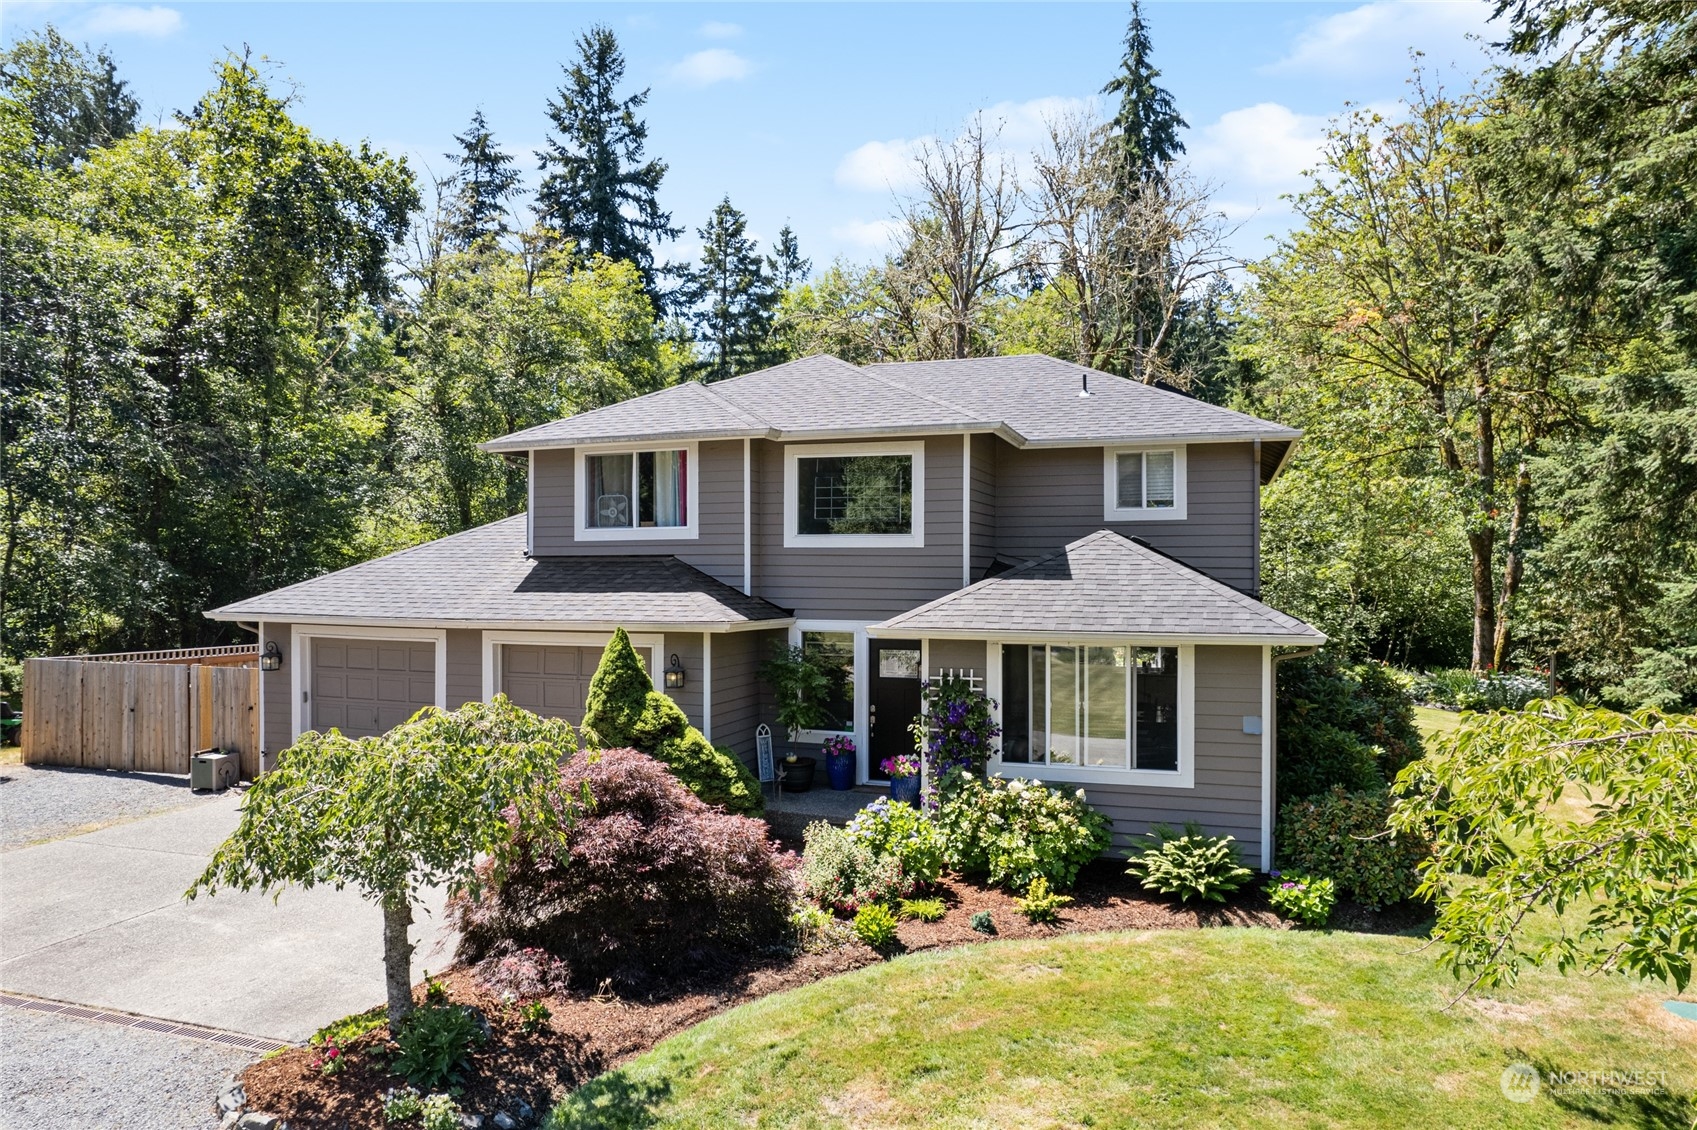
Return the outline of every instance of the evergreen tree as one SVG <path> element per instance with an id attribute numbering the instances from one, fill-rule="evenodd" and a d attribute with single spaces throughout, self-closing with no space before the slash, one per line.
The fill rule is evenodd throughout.
<path id="1" fill-rule="evenodd" d="M 458 166 L 452 180 L 452 191 L 445 234 L 448 245 L 456 250 L 466 250 L 486 237 L 498 237 L 509 232 L 507 201 L 519 191 L 520 173 L 513 167 L 514 157 L 500 150 L 482 112 L 481 108 L 474 113 L 466 133 L 454 137 L 461 151 L 444 155 Z"/>
<path id="2" fill-rule="evenodd" d="M 801 257 L 799 243 L 791 227 L 787 223 L 780 231 L 774 247 L 775 254 L 768 259 L 769 268 L 780 291 L 788 291 L 792 286 L 805 282 L 811 273 L 811 260 Z"/>
<path id="3" fill-rule="evenodd" d="M 567 80 L 547 107 L 553 129 L 539 158 L 544 177 L 537 193 L 540 220 L 583 256 L 598 254 L 635 264 L 657 309 L 661 305 L 652 242 L 674 238 L 681 232 L 657 203 L 657 190 L 668 166 L 658 160 L 642 160 L 647 126 L 635 115 L 649 97 L 646 89 L 621 100 L 615 91 L 624 75 L 625 63 L 612 30 L 598 25 L 577 40 L 580 60 L 564 69 Z"/>
<path id="4" fill-rule="evenodd" d="M 1162 168 L 1185 149 L 1178 132 L 1188 126 L 1177 111 L 1170 93 L 1155 83 L 1161 72 L 1151 64 L 1152 45 L 1142 14 L 1140 0 L 1133 0 L 1122 60 L 1122 72 L 1105 85 L 1103 94 L 1120 94 L 1120 106 L 1110 125 L 1111 142 L 1118 149 L 1117 178 L 1123 187 L 1159 180 Z"/>
<path id="5" fill-rule="evenodd" d="M 746 217 L 731 204 L 727 196 L 714 208 L 705 227 L 696 230 L 703 243 L 698 267 L 684 273 L 680 298 L 695 309 L 689 317 L 699 340 L 708 347 L 708 357 L 699 368 L 707 381 L 724 379 L 769 364 L 776 307 L 781 293 L 755 241 L 746 235 Z M 792 234 L 790 254 L 795 250 Z"/>

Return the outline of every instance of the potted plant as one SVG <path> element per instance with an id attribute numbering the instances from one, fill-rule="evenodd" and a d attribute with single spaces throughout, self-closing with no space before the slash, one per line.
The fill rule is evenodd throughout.
<path id="1" fill-rule="evenodd" d="M 855 746 L 852 738 L 844 735 L 830 737 L 824 744 L 827 771 L 831 789 L 838 791 L 845 791 L 853 787 L 855 771 Z"/>
<path id="2" fill-rule="evenodd" d="M 800 647 L 779 645 L 774 654 L 761 668 L 761 676 L 774 690 L 777 703 L 777 720 L 789 735 L 790 747 L 783 770 L 785 791 L 797 792 L 810 790 L 815 764 L 815 758 L 801 756 L 796 748 L 799 732 L 818 728 L 825 720 L 823 701 L 829 689 L 829 679 Z"/>
<path id="3" fill-rule="evenodd" d="M 919 805 L 921 780 L 920 775 L 921 769 L 920 760 L 916 754 L 902 754 L 882 761 L 881 768 L 890 777 L 890 798 L 892 802 L 904 802 L 915 807 Z"/>

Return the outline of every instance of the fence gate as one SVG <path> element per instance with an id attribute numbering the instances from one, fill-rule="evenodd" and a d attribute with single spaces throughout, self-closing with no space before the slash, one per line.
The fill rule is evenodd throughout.
<path id="1" fill-rule="evenodd" d="M 26 660 L 24 725 L 20 736 L 24 763 L 187 775 L 193 751 L 217 746 L 238 755 L 242 777 L 252 780 L 259 770 L 258 667 L 228 665 L 252 658 L 254 648 L 224 648 L 148 654 L 146 660 L 123 657 L 43 658 Z"/>

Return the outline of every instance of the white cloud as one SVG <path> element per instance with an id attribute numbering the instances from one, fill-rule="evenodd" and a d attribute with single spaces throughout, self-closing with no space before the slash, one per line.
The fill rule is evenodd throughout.
<path id="1" fill-rule="evenodd" d="M 889 247 L 901 225 L 899 221 L 891 219 L 868 221 L 854 221 L 833 227 L 830 233 L 836 238 L 861 247 L 883 250 Z"/>
<path id="2" fill-rule="evenodd" d="M 736 81 L 747 77 L 751 69 L 748 60 L 726 48 L 710 48 L 690 55 L 673 66 L 670 72 L 673 79 L 692 86 L 706 86 L 725 81 Z"/>
<path id="3" fill-rule="evenodd" d="M 95 7 L 77 24 L 81 31 L 93 35 L 137 35 L 153 37 L 164 37 L 174 34 L 182 25 L 182 14 L 174 9 L 157 5 L 148 7 L 109 4 Z"/>
<path id="4" fill-rule="evenodd" d="M 734 23 L 715 21 L 710 21 L 701 25 L 697 32 L 707 39 L 724 40 L 738 38 L 743 34 L 743 28 L 739 25 Z"/>
<path id="5" fill-rule="evenodd" d="M 1279 103 L 1265 102 L 1227 112 L 1216 121 L 1201 128 L 1188 147 L 1188 158 L 1199 173 L 1222 186 L 1222 194 L 1270 200 L 1282 193 L 1299 189 L 1304 184 L 1303 170 L 1314 167 L 1325 141 L 1327 121 L 1321 116 L 1299 114 Z"/>
<path id="6" fill-rule="evenodd" d="M 996 131 L 998 140 L 997 148 L 1009 154 L 1023 156 L 1034 150 L 1046 148 L 1049 138 L 1048 122 L 1063 115 L 1085 114 L 1095 118 L 1100 116 L 1100 106 L 1095 98 L 1049 96 L 1022 102 L 1000 102 L 983 111 L 983 120 L 986 132 Z"/>
<path id="7" fill-rule="evenodd" d="M 866 191 L 886 192 L 911 187 L 917 180 L 915 161 L 924 146 L 936 142 L 932 137 L 885 141 L 869 141 L 847 154 L 839 164 L 835 174 L 836 183 L 844 187 Z"/>
<path id="8" fill-rule="evenodd" d="M 1299 34 L 1291 50 L 1281 59 L 1261 69 L 1263 73 L 1347 75 L 1389 69 L 1398 71 L 1407 70 L 1409 49 L 1418 49 L 1433 55 L 1463 47 L 1466 34 L 1485 34 L 1493 6 L 1486 0 L 1379 0 L 1320 19 Z"/>

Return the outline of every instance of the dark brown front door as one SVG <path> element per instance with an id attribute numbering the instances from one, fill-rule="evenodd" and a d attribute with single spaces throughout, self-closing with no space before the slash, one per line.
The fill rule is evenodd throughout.
<path id="1" fill-rule="evenodd" d="M 870 645 L 868 778 L 874 781 L 887 781 L 889 776 L 880 767 L 884 759 L 916 751 L 910 727 L 921 711 L 921 647 L 919 641 L 871 640 Z"/>

